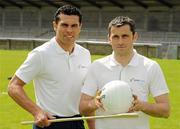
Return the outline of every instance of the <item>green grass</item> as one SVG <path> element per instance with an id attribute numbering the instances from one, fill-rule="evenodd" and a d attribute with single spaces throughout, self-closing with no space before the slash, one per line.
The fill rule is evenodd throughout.
<path id="1" fill-rule="evenodd" d="M 27 55 L 28 51 L 12 51 L 0 50 L 0 129 L 31 129 L 31 126 L 24 126 L 20 124 L 21 121 L 26 120 L 33 119 L 31 115 L 18 106 L 8 95 L 1 93 L 7 91 L 7 88 L 8 82 L 7 78 L 13 75 L 15 71 L 20 65 L 23 62 Z M 178 60 L 164 60 L 156 59 L 161 66 L 165 75 L 170 90 L 171 112 L 171 116 L 167 119 L 155 118 L 151 117 L 150 121 L 151 127 L 151 129 L 179 129 L 180 127 L 180 103 L 179 98 L 180 100 L 180 94 L 178 93 L 180 90 L 180 61 Z M 25 88 L 29 96 L 34 100 L 34 95 L 32 83 L 29 83 Z M 92 56 L 92 60 L 94 60 L 98 58 L 103 57 L 102 55 L 97 55 L 99 56 Z"/>
<path id="2" fill-rule="evenodd" d="M 31 115 L 18 106 L 8 95 L 4 94 L 1 93 L 7 91 L 8 80 L 9 81 L 7 78 L 12 76 L 16 70 L 24 60 L 26 58 L 28 51 L 4 51 L 0 50 L 0 129 L 28 129 L 28 126 L 24 126 L 20 125 L 20 121 L 28 119 L 32 119 Z M 32 85 L 32 83 L 26 86 L 27 93 L 34 99 L 33 87 L 29 85 Z M 29 125 L 29 129 L 31 128 Z"/>
<path id="3" fill-rule="evenodd" d="M 180 127 L 180 103 L 179 98 L 180 100 L 180 94 L 178 93 L 180 90 L 180 60 L 157 60 L 157 61 L 161 66 L 166 78 L 170 91 L 170 95 L 171 111 L 171 115 L 168 119 L 152 118 L 151 119 L 151 125 L 152 129 L 179 129 Z"/>

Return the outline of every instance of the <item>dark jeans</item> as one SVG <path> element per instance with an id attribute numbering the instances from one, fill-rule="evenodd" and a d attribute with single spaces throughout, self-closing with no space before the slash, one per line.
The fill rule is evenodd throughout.
<path id="1" fill-rule="evenodd" d="M 47 127 L 41 128 L 35 125 L 33 125 L 33 129 L 85 129 L 83 120 L 78 120 L 80 121 L 73 121 L 59 122 L 51 123 L 51 125 Z M 55 116 L 57 119 L 64 118 L 80 117 L 82 116 L 79 115 L 74 115 L 76 116 L 68 117 L 63 117 Z"/>

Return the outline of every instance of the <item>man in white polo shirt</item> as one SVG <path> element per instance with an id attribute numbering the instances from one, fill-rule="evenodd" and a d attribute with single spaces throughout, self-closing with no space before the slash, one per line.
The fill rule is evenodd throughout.
<path id="1" fill-rule="evenodd" d="M 169 91 L 162 72 L 160 66 L 156 62 L 141 55 L 136 52 L 133 48 L 133 44 L 137 38 L 137 32 L 135 32 L 135 24 L 133 20 L 128 17 L 120 16 L 115 18 L 109 23 L 108 32 L 108 39 L 114 52 L 110 55 L 101 59 L 96 60 L 90 67 L 87 74 L 84 85 L 81 92 L 82 92 L 80 103 L 80 112 L 85 115 L 93 115 L 96 110 L 96 115 L 103 115 L 107 113 L 103 109 L 103 105 L 98 97 L 96 97 L 98 91 L 107 83 L 113 80 L 122 80 L 126 82 L 131 86 L 134 96 L 133 106 L 129 110 L 129 112 L 139 111 L 139 118 L 120 118 L 98 119 L 95 122 L 95 126 L 90 129 L 150 129 L 149 124 L 148 115 L 156 117 L 162 117 L 167 118 L 169 117 L 170 107 L 168 97 L 168 93 Z M 156 103 L 149 103 L 148 98 L 149 92 L 154 98 Z"/>
<path id="2" fill-rule="evenodd" d="M 68 5 L 66 5 L 59 8 L 56 12 L 54 18 L 53 25 L 55 33 L 55 37 L 49 41 L 33 50 L 28 56 L 24 63 L 20 67 L 16 72 L 9 84 L 8 92 L 11 97 L 22 107 L 29 112 L 34 116 L 35 124 L 33 128 L 36 129 L 84 129 L 83 121 L 69 122 L 50 123 L 48 119 L 62 118 L 67 117 L 75 117 L 79 116 L 79 111 L 78 109 L 80 98 L 81 89 L 88 66 L 91 62 L 90 55 L 89 51 L 79 45 L 75 43 L 75 41 L 79 35 L 81 28 L 82 22 L 81 24 L 82 16 L 80 11 L 78 8 Z M 34 84 L 36 99 L 36 105 L 32 100 L 28 98 L 23 88 L 25 84 L 31 82 L 29 81 L 33 80 Z"/>

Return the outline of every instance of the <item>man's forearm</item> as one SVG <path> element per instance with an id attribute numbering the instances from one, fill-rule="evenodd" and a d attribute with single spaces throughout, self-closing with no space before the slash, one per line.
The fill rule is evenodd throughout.
<path id="1" fill-rule="evenodd" d="M 95 113 L 93 112 L 97 109 L 94 105 L 96 104 L 93 104 L 93 102 L 95 100 L 90 100 L 90 101 L 83 100 L 80 104 L 80 113 L 84 115 L 87 115 Z"/>
<path id="2" fill-rule="evenodd" d="M 94 119 L 90 119 L 88 120 L 87 121 L 87 122 L 89 129 L 95 129 L 95 120 Z M 93 112 L 87 115 L 85 116 L 94 116 L 95 114 L 95 112 Z"/>
<path id="3" fill-rule="evenodd" d="M 98 103 L 97 105 L 96 100 L 94 97 L 87 95 L 83 93 L 81 94 L 81 98 L 79 106 L 79 110 L 82 115 L 88 115 L 94 113 L 97 108 L 98 110 L 98 105 L 97 107 Z"/>
<path id="4" fill-rule="evenodd" d="M 155 103 L 151 103 L 142 101 L 138 99 L 138 97 L 134 95 L 134 98 L 133 105 L 130 109 L 130 111 L 141 111 L 149 115 L 157 117 L 161 117 L 168 118 L 170 114 L 170 106 L 168 96 L 168 94 L 164 94 L 159 96 L 158 96 L 153 99 L 155 99 Z"/>
<path id="5" fill-rule="evenodd" d="M 24 91 L 23 87 L 14 85 L 10 85 L 12 86 L 9 86 L 8 91 L 8 93 L 14 101 L 15 101 L 23 108 L 27 111 L 31 113 L 33 115 L 35 115 L 37 111 L 41 109 L 29 98 L 28 97 Z"/>
<path id="6" fill-rule="evenodd" d="M 157 117 L 161 117 L 168 118 L 170 113 L 169 108 L 169 104 L 165 103 L 158 103 L 152 104 L 147 102 L 143 102 L 143 106 L 142 111 L 147 114 L 153 116 Z"/>

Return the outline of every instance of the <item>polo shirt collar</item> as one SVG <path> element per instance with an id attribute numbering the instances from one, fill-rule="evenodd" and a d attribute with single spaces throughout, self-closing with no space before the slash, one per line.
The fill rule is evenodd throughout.
<path id="1" fill-rule="evenodd" d="M 139 64 L 138 55 L 138 54 L 135 49 L 133 50 L 134 54 L 131 60 L 127 66 L 137 66 Z M 110 60 L 109 65 L 114 66 L 121 66 L 121 64 L 117 62 L 115 58 L 114 57 L 114 52 L 110 55 L 110 59 L 109 62 Z"/>
<path id="2" fill-rule="evenodd" d="M 109 65 L 112 66 L 117 66 L 122 65 L 120 64 L 115 60 L 114 55 L 114 51 L 110 56 L 109 61 Z"/>
<path id="3" fill-rule="evenodd" d="M 51 40 L 51 42 L 52 42 L 57 53 L 62 54 L 67 54 L 69 53 L 65 51 L 57 42 L 54 36 Z M 77 55 L 79 51 L 78 52 L 78 47 L 76 43 L 73 51 L 71 54 L 72 55 Z"/>
<path id="4" fill-rule="evenodd" d="M 139 63 L 138 54 L 136 50 L 135 49 L 133 50 L 134 54 L 131 60 L 128 65 L 129 66 L 137 66 Z"/>

